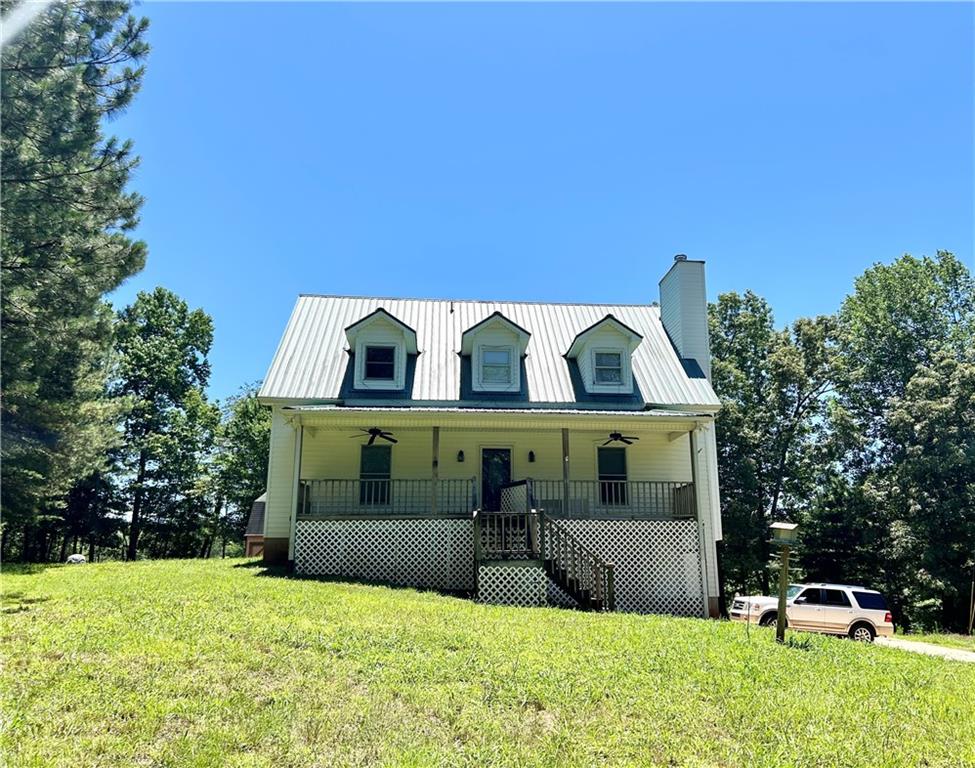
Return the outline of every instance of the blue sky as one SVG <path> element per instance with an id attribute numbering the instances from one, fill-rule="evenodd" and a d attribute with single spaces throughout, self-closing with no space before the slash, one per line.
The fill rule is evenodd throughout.
<path id="1" fill-rule="evenodd" d="M 151 19 L 151 52 L 143 90 L 111 132 L 133 139 L 143 161 L 131 186 L 147 198 L 137 235 L 149 243 L 148 267 L 110 297 L 120 307 L 142 290 L 164 285 L 215 317 L 211 395 L 222 398 L 264 375 L 298 292 L 317 293 L 644 303 L 657 299 L 657 282 L 677 252 L 708 261 L 709 294 L 750 289 L 768 298 L 780 322 L 835 310 L 859 273 L 873 262 L 948 249 L 973 264 L 973 6 L 969 4 L 616 4 L 218 4 L 149 2 L 137 9 Z"/>

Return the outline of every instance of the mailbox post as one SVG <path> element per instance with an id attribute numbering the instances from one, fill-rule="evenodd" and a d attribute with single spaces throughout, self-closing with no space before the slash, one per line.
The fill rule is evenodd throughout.
<path id="1" fill-rule="evenodd" d="M 776 636 L 777 642 L 784 643 L 786 619 L 786 605 L 788 584 L 789 580 L 788 571 L 789 558 L 791 547 L 796 543 L 798 525 L 790 522 L 776 522 L 771 525 L 772 537 L 771 543 L 779 548 L 780 556 L 780 568 Z"/>

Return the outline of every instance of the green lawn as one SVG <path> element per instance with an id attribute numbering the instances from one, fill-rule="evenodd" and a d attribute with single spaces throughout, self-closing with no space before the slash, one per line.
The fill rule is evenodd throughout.
<path id="1" fill-rule="evenodd" d="M 2 747 L 9 766 L 235 766 L 430 765 L 504 766 L 635 765 L 780 766 L 975 765 L 975 666 L 819 636 L 801 636 L 795 647 L 775 645 L 770 632 L 724 622 L 480 606 L 464 600 L 407 590 L 283 578 L 241 560 L 114 563 L 4 573 Z"/>
<path id="2" fill-rule="evenodd" d="M 908 634 L 898 634 L 897 637 L 912 641 L 924 642 L 950 648 L 954 648 L 971 651 L 975 651 L 975 636 L 950 633 L 942 633 L 920 634 L 910 633 Z"/>

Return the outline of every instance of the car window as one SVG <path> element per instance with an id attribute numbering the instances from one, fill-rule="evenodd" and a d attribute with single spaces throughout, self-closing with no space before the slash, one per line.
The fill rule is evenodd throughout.
<path id="1" fill-rule="evenodd" d="M 885 599 L 881 594 L 868 592 L 854 591 L 853 594 L 859 606 L 864 609 L 869 610 L 887 610 L 887 605 Z"/>
<path id="2" fill-rule="evenodd" d="M 787 599 L 792 600 L 800 593 L 803 588 L 799 585 L 789 585 L 787 592 Z"/>
<path id="3" fill-rule="evenodd" d="M 851 604 L 845 592 L 841 590 L 831 589 L 823 589 L 824 597 L 823 603 L 826 605 L 849 607 Z"/>
<path id="4" fill-rule="evenodd" d="M 803 591 L 797 598 L 797 600 L 802 599 L 802 602 L 809 604 L 821 604 L 820 588 L 810 588 Z"/>

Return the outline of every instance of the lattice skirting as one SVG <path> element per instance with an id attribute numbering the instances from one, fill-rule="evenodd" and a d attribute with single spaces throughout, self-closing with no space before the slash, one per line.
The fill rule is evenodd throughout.
<path id="1" fill-rule="evenodd" d="M 539 567 L 527 566 L 479 566 L 478 571 L 478 601 L 492 604 L 526 606 L 541 606 L 546 604 L 546 591 L 548 579 L 544 571 Z"/>
<path id="2" fill-rule="evenodd" d="M 296 574 L 340 576 L 436 590 L 475 590 L 475 583 L 472 520 L 433 519 L 426 520 L 299 520 L 296 527 L 294 557 Z"/>
<path id="3" fill-rule="evenodd" d="M 615 566 L 616 610 L 643 613 L 668 613 L 677 615 L 700 616 L 705 612 L 700 547 L 696 522 L 691 520 L 665 521 L 593 520 L 560 520 L 562 524 L 584 545 Z M 554 584 L 548 586 L 548 602 L 558 605 L 572 605 L 573 600 Z"/>

